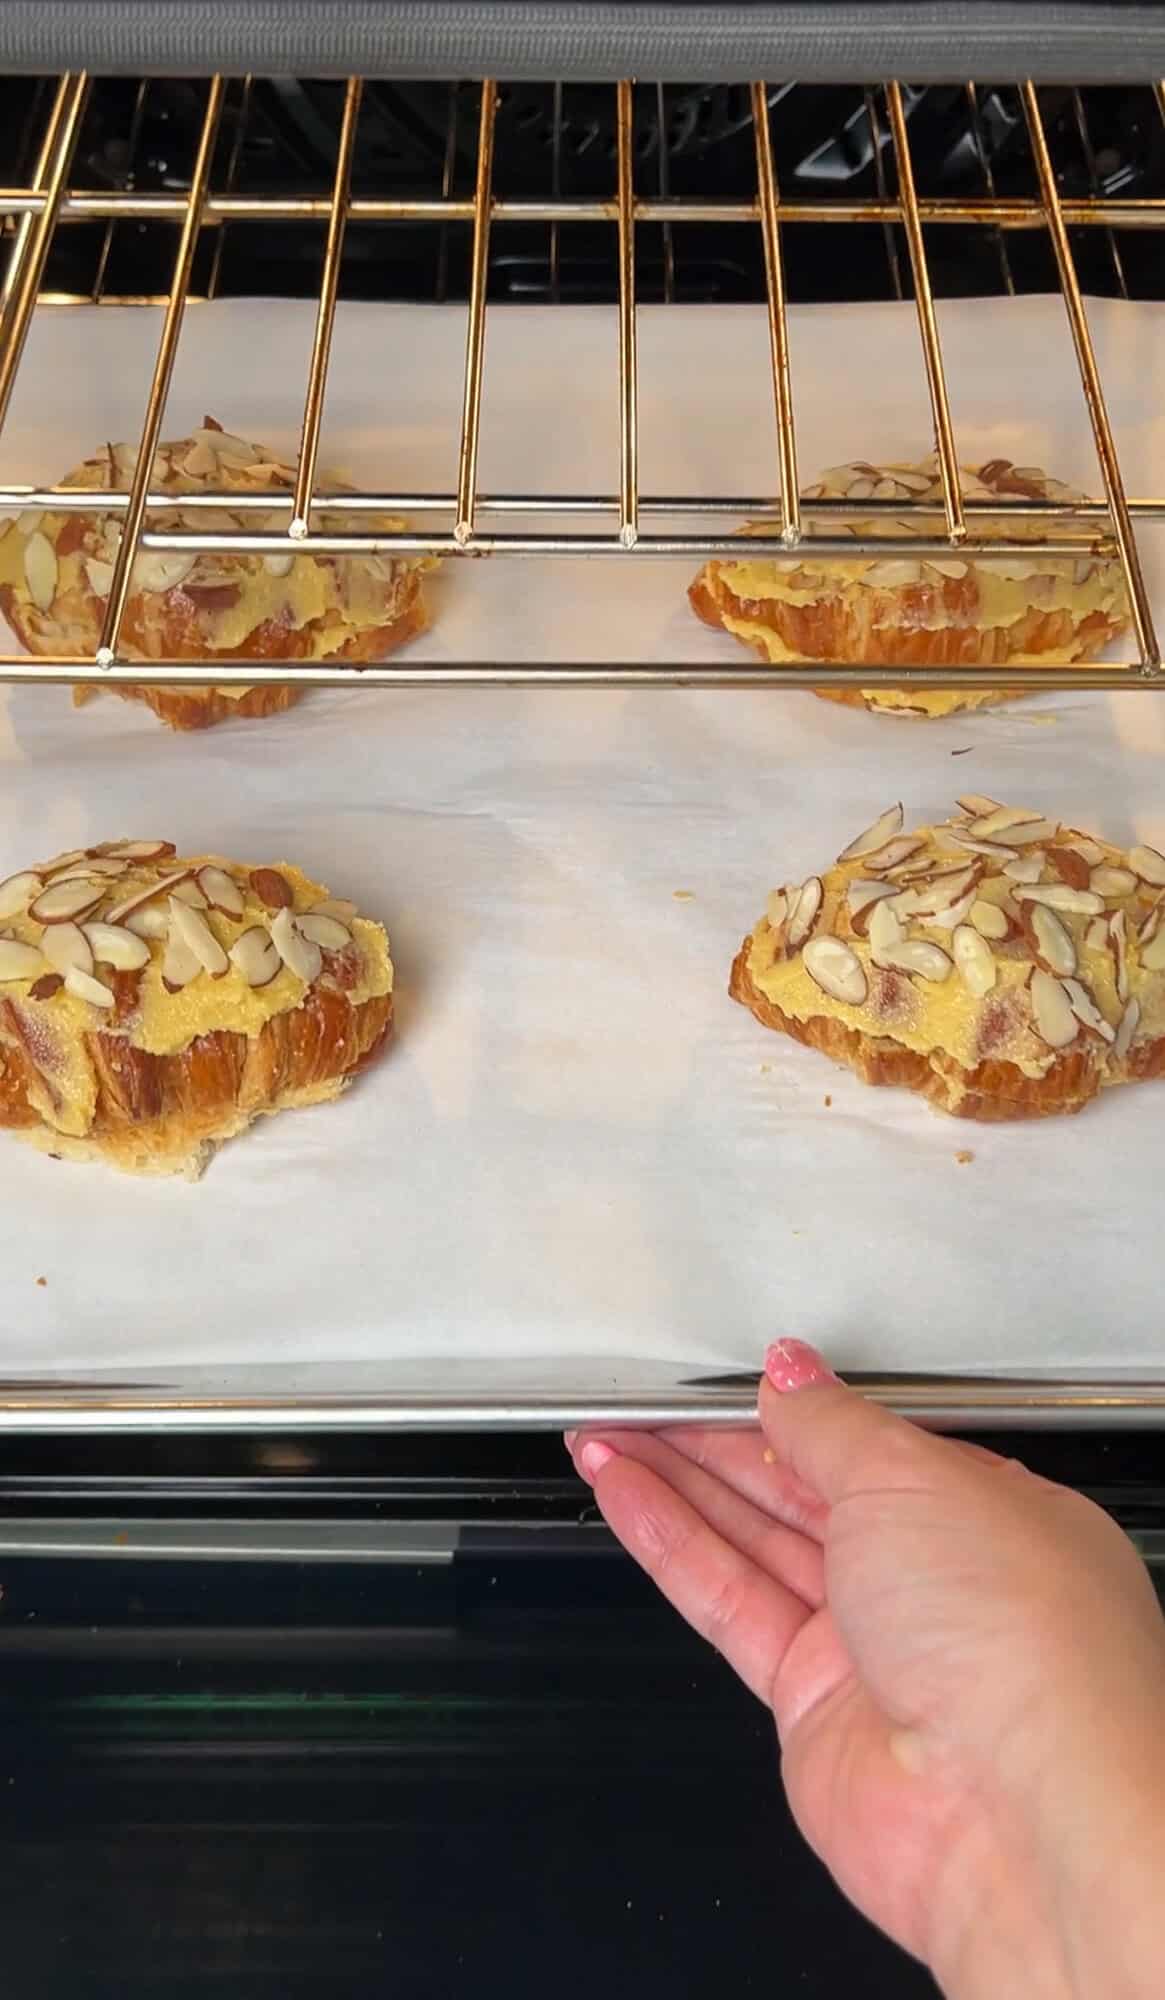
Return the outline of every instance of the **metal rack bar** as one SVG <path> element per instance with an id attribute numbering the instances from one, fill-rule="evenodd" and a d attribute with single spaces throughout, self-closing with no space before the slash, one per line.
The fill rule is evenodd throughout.
<path id="1" fill-rule="evenodd" d="M 44 149 L 49 161 L 44 170 L 46 180 L 40 210 L 27 234 L 14 243 L 10 291 L 0 325 L 0 429 L 3 428 L 46 262 L 87 95 L 88 80 L 84 72 L 64 77 L 53 108 L 54 134 Z"/>
<path id="2" fill-rule="evenodd" d="M 638 370 L 635 286 L 635 230 L 633 173 L 634 106 L 631 83 L 624 81 L 617 86 L 616 128 L 617 132 L 617 203 L 619 292 L 620 476 L 619 541 L 626 549 L 634 546 L 638 533 Z"/>
<path id="3" fill-rule="evenodd" d="M 479 443 L 488 275 L 488 252 L 492 210 L 492 171 L 497 92 L 496 82 L 485 80 L 481 88 L 477 174 L 473 211 L 474 224 L 467 331 L 455 533 L 456 542 L 466 544 L 474 530 L 477 460 Z"/>
<path id="4" fill-rule="evenodd" d="M 672 1379 L 591 1393 L 581 1388 L 549 1391 L 492 1382 L 432 1392 L 389 1385 L 321 1391 L 314 1395 L 262 1386 L 262 1371 L 223 1371 L 215 1393 L 165 1377 L 145 1387 L 84 1378 L 51 1386 L 10 1380 L 0 1386 L 0 1434 L 63 1432 L 118 1434 L 144 1431 L 193 1434 L 243 1432 L 564 1430 L 585 1423 L 653 1429 L 679 1423 L 740 1427 L 756 1423 L 756 1376 L 751 1374 L 715 1375 L 677 1368 Z M 850 1371 L 845 1379 L 870 1399 L 934 1429 L 1068 1427 L 1118 1429 L 1157 1427 L 1165 1416 L 1165 1380 L 979 1376 Z"/>
<path id="5" fill-rule="evenodd" d="M 109 668 L 113 663 L 128 596 L 132 566 L 137 552 L 151 476 L 178 343 L 200 226 L 201 212 L 212 163 L 224 93 L 223 78 L 216 76 L 210 83 L 185 216 L 181 228 L 170 295 L 162 327 L 123 528 L 114 565 L 97 661 L 98 667 Z"/>
<path id="6" fill-rule="evenodd" d="M 308 534 L 318 456 L 319 440 L 332 338 L 347 214 L 351 168 L 363 88 L 361 79 L 351 78 L 347 82 L 309 370 L 289 535 L 297 540 Z"/>
<path id="7" fill-rule="evenodd" d="M 1026 197 L 916 197 L 916 210 L 923 226 L 983 224 L 1008 229 L 1040 229 L 1047 219 L 1040 203 Z M 62 200 L 58 219 L 63 225 L 112 218 L 148 221 L 181 220 L 188 195 L 146 191 L 72 190 Z M 202 225 L 208 228 L 239 221 L 328 221 L 331 197 L 232 193 L 225 190 L 208 194 Z M 635 222 L 757 224 L 761 218 L 759 200 L 747 198 L 708 201 L 679 196 L 635 196 L 631 208 Z M 476 198 L 356 196 L 348 203 L 348 222 L 474 222 Z M 873 200 L 782 198 L 781 222 L 804 224 L 905 224 L 905 204 L 887 195 Z M 617 218 L 617 201 L 597 198 L 509 198 L 497 198 L 491 205 L 492 221 L 527 223 L 609 222 Z M 1062 201 L 1065 220 L 1072 227 L 1152 229 L 1165 225 L 1165 197 L 1136 197 L 1125 199 L 1079 198 Z M 31 188 L 0 187 L 0 217 L 41 214 L 45 206 L 45 193 Z"/>
<path id="8" fill-rule="evenodd" d="M 669 666 L 643 662 L 546 664 L 538 663 L 426 662 L 405 652 L 398 661 L 362 665 L 356 675 L 350 666 L 260 661 L 214 662 L 215 686 L 393 687 L 482 686 L 595 688 L 682 686 L 687 688 L 852 687 L 859 670 L 862 687 L 978 688 L 999 691 L 999 666 L 927 666 L 905 671 L 902 666 L 805 662 L 778 665 L 731 658 L 723 662 Z M 22 655 L 0 654 L 0 682 L 68 685 L 87 680 L 104 686 L 171 685 L 207 680 L 207 661 L 102 662 L 98 671 L 86 661 L 31 659 Z M 1016 665 L 1006 668 L 1007 686 L 1046 693 L 1063 687 L 1146 691 L 1152 686 L 1136 663 L 1078 662 L 1064 668 Z M 542 547 L 527 552 L 542 558 Z"/>
<path id="9" fill-rule="evenodd" d="M 771 140 L 767 95 L 764 84 L 753 84 L 752 99 L 758 182 L 765 264 L 772 375 L 776 422 L 784 537 L 792 547 L 801 539 L 801 518 L 783 258 L 779 214 L 779 196 Z"/>
<path id="10" fill-rule="evenodd" d="M 1059 196 L 1035 86 L 1029 81 L 1022 86 L 1022 99 L 1040 187 L 1103 480 L 1115 530 L 1141 663 L 1147 675 L 1160 674 L 1160 652 L 1094 349 Z"/>
<path id="11" fill-rule="evenodd" d="M 966 531 L 961 498 L 960 481 L 946 379 L 916 191 L 900 84 L 893 80 L 886 85 L 886 98 L 911 268 L 935 432 L 935 438 L 948 530 L 952 543 L 963 541 Z"/>

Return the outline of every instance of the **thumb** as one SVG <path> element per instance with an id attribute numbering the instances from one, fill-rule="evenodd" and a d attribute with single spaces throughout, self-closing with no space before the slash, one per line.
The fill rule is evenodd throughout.
<path id="1" fill-rule="evenodd" d="M 844 1385 L 816 1350 L 797 1339 L 780 1340 L 768 1348 L 759 1399 L 760 1423 L 776 1456 L 831 1505 L 873 1484 L 907 1488 L 925 1485 L 934 1475 L 944 1451 L 943 1443 Z"/>

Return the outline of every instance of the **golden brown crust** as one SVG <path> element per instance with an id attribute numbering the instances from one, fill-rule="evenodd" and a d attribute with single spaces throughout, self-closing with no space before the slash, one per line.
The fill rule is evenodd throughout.
<path id="1" fill-rule="evenodd" d="M 211 682 L 215 661 L 322 661 L 355 665 L 382 658 L 426 628 L 421 591 L 422 574 L 435 565 L 426 557 L 205 552 L 138 555 L 120 627 L 119 650 L 128 661 L 204 661 Z M 93 493 L 93 512 L 28 514 L 0 527 L 0 609 L 31 656 L 91 659 L 101 643 L 120 532 L 119 520 L 103 508 L 101 495 L 133 478 L 137 452 L 127 445 L 110 445 L 68 474 L 62 484 Z M 165 530 L 283 528 L 285 519 L 224 508 L 210 513 L 181 507 L 185 494 L 292 492 L 296 474 L 267 447 L 231 436 L 208 417 L 199 432 L 158 446 L 151 485 L 174 496 L 174 508 L 153 521 Z M 223 688 L 190 682 L 177 687 L 119 687 L 109 690 L 149 706 L 163 721 L 178 729 L 202 728 L 228 718 L 273 715 L 296 703 L 302 688 L 259 687 L 242 691 L 236 700 Z M 396 532 L 405 524 L 392 516 L 352 516 L 352 529 Z M 324 478 L 319 492 L 342 493 L 341 483 Z M 79 705 L 94 691 L 88 684 L 74 693 Z M 328 515 L 337 533 L 350 517 Z"/>
<path id="2" fill-rule="evenodd" d="M 1097 612 L 1076 623 L 1068 610 L 1047 613 L 1033 610 L 1008 627 L 949 626 L 938 630 L 915 629 L 923 607 L 924 590 L 862 591 L 862 605 L 841 596 L 809 606 L 737 598 L 721 576 L 708 568 L 689 585 L 689 603 L 704 623 L 722 629 L 727 619 L 743 620 L 773 632 L 783 647 L 807 660 L 834 659 L 861 665 L 1004 666 L 1018 655 L 1041 656 L 1060 663 L 1101 649 L 1121 634 L 1124 625 Z M 878 708 L 877 692 L 855 688 L 813 689 L 820 698 L 867 708 Z M 961 706 L 1021 698 L 1026 690 L 1002 688 L 989 690 L 949 691 Z M 761 637 L 753 633 L 739 636 L 765 659 L 769 657 Z M 960 584 L 949 579 L 929 594 L 945 599 L 959 590 Z"/>
<path id="3" fill-rule="evenodd" d="M 256 718 L 286 711 L 300 700 L 304 690 L 294 687 L 268 685 L 250 688 L 235 699 L 215 687 L 137 686 L 114 686 L 106 691 L 147 704 L 164 723 L 178 731 L 197 730 L 239 717 Z M 408 606 L 393 623 L 355 633 L 328 657 L 330 663 L 350 663 L 354 666 L 384 658 L 427 628 L 428 620 L 418 578 L 410 584 Z M 241 659 L 303 659 L 311 656 L 313 627 L 289 634 L 268 622 L 253 631 L 235 655 Z M 180 630 L 175 645 L 165 656 L 177 659 L 200 659 L 206 657 L 201 650 L 184 650 Z M 74 703 L 79 706 L 101 690 L 88 685 L 74 688 Z M 7 609 L 0 589 L 0 609 Z"/>
<path id="4" fill-rule="evenodd" d="M 856 1031 L 834 1017 L 814 1016 L 804 1020 L 788 1015 L 758 989 L 748 970 L 748 957 L 755 941 L 750 933 L 732 965 L 729 995 L 744 1004 L 762 1024 L 781 1032 L 847 1066 L 868 1084 L 912 1089 L 949 1114 L 982 1122 L 1007 1122 L 1078 1112 L 1100 1091 L 1100 1070 L 1088 1049 L 1060 1055 L 1041 1078 L 1029 1077 L 1011 1063 L 989 1059 L 966 1071 L 939 1049 L 924 1056 L 887 1037 L 875 1037 Z M 1165 1043 L 1159 1042 L 1137 1052 L 1139 1061 L 1131 1067 L 1139 1077 L 1156 1076 L 1165 1068 Z"/>
<path id="5" fill-rule="evenodd" d="M 827 660 L 854 666 L 1000 668 L 1016 664 L 1065 664 L 1102 650 L 1127 629 L 1128 616 L 1119 568 L 1110 558 L 1041 558 L 1039 525 L 996 518 L 984 531 L 1031 543 L 1032 558 L 1010 556 L 994 567 L 972 557 L 928 560 L 817 557 L 809 541 L 796 565 L 780 567 L 769 558 L 750 558 L 748 530 L 744 531 L 739 558 L 710 560 L 689 587 L 689 603 L 704 623 L 726 629 L 767 661 L 811 664 Z M 942 501 L 941 484 L 934 459 L 917 466 L 856 464 L 831 469 L 801 496 L 809 508 L 817 498 Z M 916 698 L 893 688 L 831 687 L 812 690 L 823 699 L 900 715 L 929 717 L 1018 698 L 1026 691 L 1012 688 L 930 689 L 920 682 Z M 1014 468 L 1006 459 L 960 470 L 965 496 L 979 501 L 1018 498 L 1076 502 L 1083 497 L 1034 468 Z M 891 531 L 900 538 L 921 532 L 915 520 L 862 522 L 854 531 L 872 539 Z"/>
<path id="6" fill-rule="evenodd" d="M 135 1047 L 127 1038 L 98 1031 L 84 1037 L 97 1081 L 97 1103 L 86 1146 L 126 1166 L 201 1164 L 208 1149 L 224 1134 L 296 1097 L 308 1099 L 334 1093 L 375 1059 L 391 1032 L 392 994 L 371 997 L 353 1006 L 345 994 L 318 987 L 308 991 L 300 1008 L 273 1017 L 254 1038 L 220 1029 L 197 1038 L 175 1055 L 158 1056 Z M 44 1124 L 30 1099 L 39 1079 L 24 1046 L 19 1015 L 7 1001 L 0 1003 L 0 1023 L 9 1031 L 0 1041 L 0 1125 L 11 1129 L 40 1128 L 49 1150 L 74 1151 Z"/>
<path id="7" fill-rule="evenodd" d="M 0 963 L 0 1124 L 61 1158 L 102 1159 L 127 1171 L 197 1175 L 215 1148 L 261 1115 L 334 1097 L 384 1047 L 392 1022 L 392 967 L 385 930 L 287 862 L 254 866 L 213 855 L 179 858 L 171 841 L 112 840 L 7 877 Z"/>

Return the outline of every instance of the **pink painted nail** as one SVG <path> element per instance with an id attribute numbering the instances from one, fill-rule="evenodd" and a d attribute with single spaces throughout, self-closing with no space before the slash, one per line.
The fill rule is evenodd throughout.
<path id="1" fill-rule="evenodd" d="M 775 1342 L 767 1349 L 765 1357 L 765 1375 L 773 1387 L 783 1393 L 822 1383 L 836 1383 L 839 1379 L 816 1349 L 801 1340 L 789 1338 Z"/>
<path id="2" fill-rule="evenodd" d="M 582 1475 L 592 1486 L 598 1474 L 609 1461 L 618 1455 L 614 1448 L 599 1440 L 592 1439 L 586 1442 L 579 1453 L 578 1465 Z"/>

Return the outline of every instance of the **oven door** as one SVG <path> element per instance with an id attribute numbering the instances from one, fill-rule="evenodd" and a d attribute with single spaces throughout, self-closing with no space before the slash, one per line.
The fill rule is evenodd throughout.
<path id="1" fill-rule="evenodd" d="M 547 1992 L 591 2000 L 598 1981 L 650 1995 L 773 1992 L 821 1996 L 934 1994 L 930 1981 L 848 1907 L 800 1840 L 784 1806 L 771 1723 L 716 1655 L 695 1639 L 615 1547 L 551 1437 L 361 1437 L 212 1440 L 9 1440 L 0 1492 L 0 1796 L 6 1992 L 15 2000 L 200 1993 L 265 1996 Z M 1165 1483 L 1152 1437 L 1010 1435 L 999 1446 L 1101 1498 L 1154 1559 L 1165 1547 Z"/>

